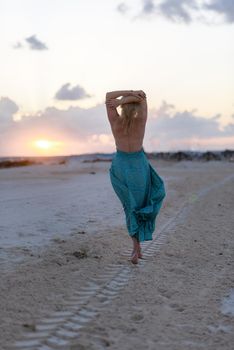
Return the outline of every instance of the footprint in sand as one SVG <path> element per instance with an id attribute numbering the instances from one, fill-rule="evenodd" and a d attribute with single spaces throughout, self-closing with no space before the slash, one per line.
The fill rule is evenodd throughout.
<path id="1" fill-rule="evenodd" d="M 66 243 L 66 240 L 63 239 L 59 237 L 55 237 L 51 239 L 53 242 L 61 244 L 59 243 Z"/>
<path id="2" fill-rule="evenodd" d="M 69 350 L 88 350 L 86 349 L 93 350 L 102 349 L 108 347 L 110 347 L 111 343 L 108 338 L 98 335 L 92 334 L 92 332 L 90 333 L 93 335 L 89 336 L 89 339 L 81 339 L 77 342 L 74 342 L 74 344 L 70 346 Z M 84 336 L 87 337 L 87 335 Z"/>
<path id="3" fill-rule="evenodd" d="M 87 251 L 85 249 L 81 249 L 83 250 L 75 251 L 73 252 L 72 255 L 79 259 L 87 258 L 88 256 Z"/>
<path id="4" fill-rule="evenodd" d="M 131 316 L 131 320 L 136 321 L 142 321 L 144 319 L 144 315 L 141 313 L 137 313 Z"/>
<path id="5" fill-rule="evenodd" d="M 174 311 L 183 312 L 185 310 L 185 306 L 184 308 L 183 306 L 176 303 L 173 303 L 169 304 L 170 307 L 174 309 L 176 310 Z"/>

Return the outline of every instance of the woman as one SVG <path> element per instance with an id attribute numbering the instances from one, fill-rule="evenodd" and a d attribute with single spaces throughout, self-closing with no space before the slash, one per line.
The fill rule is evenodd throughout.
<path id="1" fill-rule="evenodd" d="M 122 204 L 125 214 L 128 232 L 133 241 L 133 251 L 131 257 L 131 263 L 138 264 L 138 258 L 142 258 L 140 242 L 147 240 L 152 240 L 152 235 L 155 228 L 155 221 L 161 207 L 164 198 L 166 194 L 163 180 L 152 167 L 147 158 L 143 149 L 143 141 L 147 116 L 147 105 L 146 96 L 143 91 L 123 90 L 125 91 L 114 91 L 106 93 L 106 105 L 107 113 L 116 145 L 116 152 L 113 158 L 109 171 L 112 185 L 116 193 Z M 120 116 L 116 108 L 120 106 L 121 110 Z"/>

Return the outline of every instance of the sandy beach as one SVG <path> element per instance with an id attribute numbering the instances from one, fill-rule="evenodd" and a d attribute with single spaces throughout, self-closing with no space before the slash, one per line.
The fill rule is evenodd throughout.
<path id="1" fill-rule="evenodd" d="M 140 260 L 138 265 L 133 265 L 129 260 L 132 247 L 132 242 L 126 231 L 123 209 L 111 186 L 108 171 L 110 162 L 66 164 L 62 165 L 38 165 L 0 170 L 0 210 L 1 214 L 0 229 L 0 267 L 1 271 L 0 294 L 0 349 L 29 349 L 40 350 L 62 349 L 69 350 L 120 349 L 185 350 L 189 349 L 232 350 L 234 342 L 234 224 L 234 163 L 221 161 L 177 161 L 149 160 L 165 182 L 167 194 L 157 221 L 153 241 L 142 244 L 144 259 Z"/>

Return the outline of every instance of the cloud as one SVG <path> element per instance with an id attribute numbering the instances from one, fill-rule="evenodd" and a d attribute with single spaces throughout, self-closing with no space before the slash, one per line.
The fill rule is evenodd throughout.
<path id="1" fill-rule="evenodd" d="M 22 43 L 18 41 L 15 45 L 13 45 L 14 50 L 15 49 L 19 49 L 23 48 L 23 47 Z"/>
<path id="2" fill-rule="evenodd" d="M 83 88 L 78 85 L 77 85 L 72 88 L 68 88 L 70 87 L 70 83 L 66 83 L 59 89 L 55 95 L 55 99 L 60 100 L 79 100 L 87 97 L 91 97 L 91 95 L 87 94 Z"/>
<path id="3" fill-rule="evenodd" d="M 0 120 L 5 119 L 12 119 L 13 115 L 17 112 L 19 108 L 17 104 L 13 101 L 7 97 L 1 97 L 0 102 Z"/>
<path id="4" fill-rule="evenodd" d="M 32 115 L 22 115 L 21 120 L 15 121 L 13 117 L 15 113 L 19 114 L 19 108 L 15 102 L 4 96 L 0 101 L 0 156 L 5 155 L 35 155 L 36 151 L 28 143 L 39 138 L 62 142 L 64 147 L 57 150 L 57 154 L 74 154 L 94 152 L 113 152 L 115 149 L 115 144 L 106 113 L 106 108 L 104 103 L 100 104 L 88 109 L 70 106 L 68 109 L 60 109 L 53 107 L 49 107 Z M 221 129 L 220 125 L 221 115 L 217 114 L 208 119 L 197 113 L 196 108 L 190 111 L 186 110 L 180 111 L 172 104 L 162 101 L 161 105 L 156 109 L 149 110 L 149 115 L 147 124 L 144 144 L 146 151 L 165 151 L 185 149 L 215 149 L 234 148 L 234 115 L 233 121 Z M 15 154 L 16 151 L 21 153 Z"/>
<path id="5" fill-rule="evenodd" d="M 196 109 L 189 111 L 176 111 L 175 106 L 171 104 L 167 104 L 167 102 L 163 101 L 161 106 L 152 115 L 151 123 L 157 127 L 154 131 L 154 134 L 161 135 L 166 132 L 167 137 L 174 137 L 179 138 L 199 136 L 200 137 L 208 137 L 219 136 L 223 135 L 220 126 L 219 119 L 221 118 L 221 114 L 218 114 L 208 119 L 201 116 L 194 114 L 196 113 Z"/>
<path id="6" fill-rule="evenodd" d="M 6 155 L 5 153 L 6 147 L 9 150 L 8 144 L 10 147 L 11 140 L 12 140 L 10 136 L 11 131 L 14 130 L 15 125 L 14 118 L 13 120 L 14 115 L 19 109 L 18 105 L 13 101 L 7 97 L 1 97 L 0 100 L 0 157 Z M 11 155 L 11 151 L 10 154 L 8 155 Z"/>
<path id="7" fill-rule="evenodd" d="M 53 107 L 48 107 L 43 111 L 39 111 L 31 115 L 22 115 L 20 120 L 14 121 L 13 116 L 18 110 L 18 106 L 12 101 L 6 98 L 2 103 L 0 99 L 0 139 L 1 137 L 1 124 L 4 118 L 7 121 L 8 131 L 18 134 L 31 132 L 33 134 L 38 134 L 46 132 L 46 133 L 51 135 L 56 133 L 70 139 L 77 140 L 85 140 L 94 134 L 104 134 L 110 132 L 110 129 L 108 121 L 105 117 L 105 104 L 100 104 L 94 107 L 87 109 L 71 106 L 66 109 L 60 109 Z"/>
<path id="8" fill-rule="evenodd" d="M 226 22 L 233 23 L 234 21 L 234 1 L 232 0 L 212 0 L 214 1 L 210 1 L 207 5 L 206 3 L 203 5 L 204 9 L 211 10 L 218 13 L 222 15 L 224 15 L 225 19 Z"/>
<path id="9" fill-rule="evenodd" d="M 225 130 L 224 128 L 225 132 L 226 135 L 234 137 L 234 113 L 232 116 L 233 120 L 233 122 L 226 125 Z"/>
<path id="10" fill-rule="evenodd" d="M 3 132 L 11 126 L 15 125 L 14 124 L 13 116 L 19 109 L 18 105 L 13 101 L 7 97 L 1 97 L 0 102 L 0 128 L 1 132 Z"/>
<path id="11" fill-rule="evenodd" d="M 116 9 L 117 9 L 117 11 L 123 14 L 125 14 L 128 10 L 128 6 L 124 3 L 123 2 L 119 4 Z"/>
<path id="12" fill-rule="evenodd" d="M 145 14 L 152 13 L 155 9 L 155 8 L 154 4 L 152 0 L 145 0 L 143 1 L 143 5 L 142 12 Z"/>
<path id="13" fill-rule="evenodd" d="M 163 101 L 160 107 L 156 110 L 151 112 L 151 118 L 148 119 L 147 132 L 149 140 L 149 147 L 158 146 L 160 144 L 163 150 L 174 149 L 181 149 L 179 148 L 188 149 L 195 147 L 199 148 L 199 144 L 205 144 L 209 147 L 213 148 L 217 147 L 218 141 L 219 139 L 225 141 L 226 140 L 228 144 L 232 142 L 232 148 L 234 148 L 234 123 L 229 123 L 222 131 L 220 124 L 221 113 L 209 118 L 209 119 L 196 114 L 196 109 L 189 111 L 176 111 L 175 106 L 164 101 Z"/>
<path id="14" fill-rule="evenodd" d="M 31 50 L 46 50 L 49 48 L 46 45 L 36 38 L 36 35 L 33 35 L 29 37 L 24 40 L 28 43 Z"/>
<path id="15" fill-rule="evenodd" d="M 234 0 L 161 0 L 157 1 L 151 0 L 142 0 L 142 5 L 139 16 L 145 17 L 153 14 L 157 16 L 161 16 L 173 22 L 179 22 L 189 24 L 196 21 L 200 21 L 204 24 L 215 24 L 214 19 L 208 20 L 209 13 L 212 11 L 221 16 L 223 16 L 223 21 L 226 23 L 234 23 Z"/>
<path id="16" fill-rule="evenodd" d="M 181 21 L 187 23 L 191 22 L 192 21 L 192 17 L 189 13 L 189 9 L 196 9 L 197 7 L 195 1 L 191 0 L 165 0 L 167 1 L 163 1 L 159 6 L 159 9 L 164 16 L 173 21 Z"/>
<path id="17" fill-rule="evenodd" d="M 32 144 L 35 140 L 42 139 L 46 139 L 61 143 L 62 147 L 54 150 L 56 155 L 85 153 L 99 151 L 112 151 L 114 147 L 114 139 L 112 135 L 106 112 L 105 104 L 100 104 L 88 109 L 70 106 L 68 109 L 60 109 L 53 107 L 49 107 L 44 110 L 35 113 L 31 115 L 22 115 L 20 120 L 14 122 L 13 115 L 17 109 L 10 106 L 10 102 L 7 108 L 2 108 L 8 120 L 4 124 L 4 131 L 2 127 L 3 124 L 0 118 L 0 156 L 27 156 L 41 154 Z"/>

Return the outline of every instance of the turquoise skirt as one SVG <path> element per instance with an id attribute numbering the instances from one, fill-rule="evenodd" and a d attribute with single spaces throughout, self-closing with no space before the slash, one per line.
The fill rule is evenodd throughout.
<path id="1" fill-rule="evenodd" d="M 152 235 L 155 229 L 156 218 L 162 205 L 163 200 L 166 195 L 164 183 L 162 179 L 149 162 L 143 149 L 143 147 L 140 151 L 132 152 L 125 152 L 117 149 L 112 161 L 109 171 L 112 186 L 122 204 L 125 213 L 127 230 L 130 236 L 134 237 L 139 241 L 143 241 L 152 240 Z"/>

